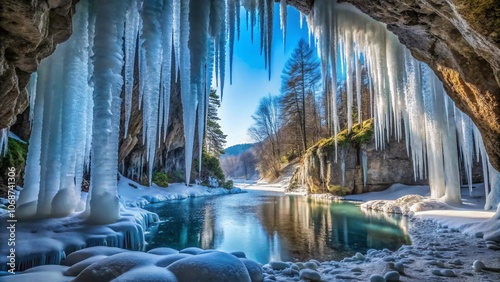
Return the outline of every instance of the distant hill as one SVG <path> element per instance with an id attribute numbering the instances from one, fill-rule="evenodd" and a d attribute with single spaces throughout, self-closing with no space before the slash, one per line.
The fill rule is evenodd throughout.
<path id="1" fill-rule="evenodd" d="M 239 155 L 244 152 L 251 148 L 254 144 L 250 143 L 245 143 L 247 144 L 239 144 L 231 146 L 225 149 L 225 154 L 224 154 L 221 156 L 222 158 L 230 156 L 235 156 Z"/>

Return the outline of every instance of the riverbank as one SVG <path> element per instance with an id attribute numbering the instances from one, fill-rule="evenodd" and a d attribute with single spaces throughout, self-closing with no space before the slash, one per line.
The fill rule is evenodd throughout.
<path id="1" fill-rule="evenodd" d="M 313 281 L 393 281 L 424 281 L 494 281 L 500 281 L 500 257 L 498 244 L 493 240 L 500 233 L 492 231 L 499 222 L 492 219 L 495 211 L 484 211 L 484 187 L 480 184 L 474 186 L 471 194 L 466 187 L 462 188 L 463 202 L 461 206 L 453 207 L 436 200 L 429 199 L 429 186 L 409 186 L 397 184 L 384 191 L 339 197 L 327 194 L 310 195 L 310 197 L 332 201 L 343 201 L 364 202 L 360 205 L 365 213 L 400 213 L 409 217 L 408 232 L 412 239 L 412 246 L 403 246 L 396 252 L 386 250 L 370 250 L 365 254 L 359 254 L 341 261 L 332 261 L 322 262 L 312 261 L 292 264 L 289 268 L 282 270 L 273 269 L 274 262 L 264 266 L 266 278 L 274 277 L 276 281 L 291 281 L 295 277 L 314 277 Z M 308 265 L 311 269 L 299 272 L 302 265 Z M 488 224 L 490 231 L 488 235 L 479 230 L 487 230 Z M 479 269 L 482 262 L 488 269 Z"/>

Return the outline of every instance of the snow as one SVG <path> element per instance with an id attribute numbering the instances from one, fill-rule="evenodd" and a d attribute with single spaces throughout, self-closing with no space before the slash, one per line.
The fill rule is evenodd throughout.
<path id="1" fill-rule="evenodd" d="M 49 281 L 53 282 L 72 281 L 78 282 L 97 281 L 174 281 L 262 281 L 263 270 L 260 264 L 246 258 L 244 253 L 238 252 L 241 258 L 233 254 L 212 250 L 202 251 L 198 254 L 188 254 L 180 250 L 181 254 L 160 254 L 154 249 L 147 253 L 123 250 L 115 248 L 103 247 L 92 247 L 71 253 L 64 261 L 62 265 L 50 265 L 38 266 L 14 275 L 0 276 L 0 281 L 4 282 L 13 281 Z"/>
<path id="2" fill-rule="evenodd" d="M 118 191 L 122 202 L 125 206 L 136 207 L 143 207 L 148 204 L 171 200 L 179 200 L 194 197 L 198 197 L 242 193 L 245 193 L 242 189 L 235 187 L 230 190 L 223 188 L 211 188 L 199 185 L 186 186 L 184 183 L 172 183 L 167 187 L 165 188 L 154 185 L 150 187 L 141 185 L 125 177 L 121 176 L 118 185 Z"/>
<path id="3" fill-rule="evenodd" d="M 117 222 L 106 225 L 96 225 L 89 223 L 81 213 L 74 213 L 67 217 L 40 219 L 16 224 L 16 239 L 15 243 L 16 253 L 16 270 L 22 270 L 44 264 L 59 264 L 66 258 L 68 254 L 77 250 L 93 246 L 106 246 L 106 250 L 112 251 L 109 247 L 127 248 L 134 250 L 142 250 L 145 244 L 144 237 L 144 231 L 154 222 L 158 221 L 157 215 L 138 208 L 122 209 L 121 216 Z M 0 215 L 0 228 L 5 229 L 8 224 L 6 220 L 6 215 Z M 6 270 L 8 257 L 3 255 L 0 259 L 2 269 Z M 0 252 L 7 254 L 10 247 L 3 243 L 0 247 Z M 1 232 L 0 237 L 3 242 L 7 242 L 8 232 Z M 51 280 L 35 280 L 39 281 L 53 281 Z"/>

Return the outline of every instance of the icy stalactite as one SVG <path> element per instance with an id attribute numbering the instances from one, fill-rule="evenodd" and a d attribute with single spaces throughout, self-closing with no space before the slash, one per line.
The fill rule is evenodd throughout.
<path id="1" fill-rule="evenodd" d="M 185 143 L 185 174 L 186 184 L 190 183 L 192 161 L 196 120 L 196 115 L 194 114 L 197 104 L 197 98 L 196 89 L 191 89 L 191 65 L 189 45 L 190 26 L 189 25 L 189 1 L 181 1 L 180 30 L 180 54 L 179 58 L 181 67 L 180 71 L 181 87 L 181 95 L 183 110 L 183 119 Z"/>
<path id="2" fill-rule="evenodd" d="M 493 209 L 498 206 L 500 209 L 500 172 L 496 171 L 491 165 L 488 161 L 488 171 L 490 190 L 486 197 L 486 201 L 484 209 L 487 210 Z M 497 214 L 500 214 L 498 211 Z"/>
<path id="3" fill-rule="evenodd" d="M 437 198 L 445 196 L 445 201 L 456 204 L 460 202 L 460 190 L 458 171 L 457 147 L 453 145 L 456 141 L 453 110 L 454 106 L 447 102 L 442 85 L 438 82 L 436 77 L 428 67 L 417 62 L 398 41 L 396 36 L 386 30 L 385 25 L 377 22 L 347 4 L 338 4 L 334 1 L 317 0 L 308 19 L 309 26 L 316 38 L 322 63 L 323 81 L 331 81 L 332 86 L 330 96 L 333 125 L 333 134 L 337 134 L 338 119 L 335 108 L 337 104 L 336 94 L 338 77 L 346 77 L 348 128 L 352 125 L 352 110 L 354 76 L 359 76 L 362 67 L 366 70 L 372 107 L 371 114 L 374 118 L 374 133 L 376 148 L 384 149 L 392 134 L 400 141 L 404 134 L 407 141 L 407 150 L 411 153 L 414 163 L 415 178 L 426 177 L 426 168 L 428 168 L 433 197 Z M 363 62 L 358 65 L 358 61 L 362 56 Z M 356 89 L 359 84 L 356 77 Z"/>
<path id="4" fill-rule="evenodd" d="M 273 26 L 274 18 L 274 1 L 272 0 L 266 0 L 266 7 L 265 11 L 266 19 L 266 41 L 265 43 L 267 52 L 265 53 L 266 57 L 265 61 L 267 62 L 268 72 L 268 79 L 271 80 L 271 72 L 272 66 L 271 68 L 272 50 Z M 262 12 L 264 11 L 259 11 Z"/>
<path id="5" fill-rule="evenodd" d="M 280 27 L 282 31 L 282 35 L 283 39 L 284 50 L 286 50 L 286 45 L 287 25 L 287 5 L 286 0 L 280 0 Z"/>
<path id="6" fill-rule="evenodd" d="M 356 91 L 357 109 L 358 121 L 356 122 L 361 123 L 362 121 L 362 111 L 361 106 L 362 102 L 361 97 L 361 86 L 362 88 L 361 80 L 362 82 L 361 74 L 361 70 L 362 70 L 360 54 L 358 50 L 356 50 L 355 57 L 355 71 L 356 87 Z"/>
<path id="7" fill-rule="evenodd" d="M 365 149 L 362 149 L 361 152 L 361 159 L 363 175 L 363 187 L 366 187 L 367 178 L 368 170 L 368 160 L 367 153 Z"/>
<path id="8" fill-rule="evenodd" d="M 159 130 L 161 130 L 163 124 L 163 142 L 166 142 L 170 104 L 172 61 L 172 50 L 173 46 L 172 42 L 173 24 L 173 6 L 171 1 L 164 1 L 162 15 L 162 20 L 161 24 L 162 28 L 162 45 L 163 49 L 162 52 L 161 79 L 161 87 L 160 98 L 162 101 L 162 115 L 160 115 L 160 122 L 158 126 Z M 158 139 L 161 140 L 160 134 Z"/>
<path id="9" fill-rule="evenodd" d="M 175 63 L 174 74 L 177 79 L 178 77 L 178 72 L 180 69 L 179 65 L 180 63 L 181 46 L 180 44 L 181 24 L 180 19 L 181 21 L 181 1 L 183 0 L 173 0 L 173 47 L 175 58 Z"/>
<path id="10" fill-rule="evenodd" d="M 9 129 L 7 128 L 2 128 L 4 129 L 0 129 L 0 156 L 4 156 L 7 154 L 8 148 L 8 135 Z"/>
<path id="11" fill-rule="evenodd" d="M 159 100 L 161 73 L 162 50 L 162 17 L 163 3 L 155 0 L 145 0 L 142 11 L 142 16 L 143 22 L 141 36 L 141 49 L 144 54 L 141 58 L 141 64 L 146 67 L 140 70 L 139 79 L 145 82 L 143 97 L 143 134 L 146 138 L 146 159 L 148 162 L 148 180 L 151 185 L 152 174 L 157 144 L 159 116 L 158 117 L 159 105 Z"/>
<path id="12" fill-rule="evenodd" d="M 230 84 L 232 84 L 233 70 L 233 65 L 234 49 L 236 28 L 237 18 L 239 14 L 239 10 L 237 10 L 236 3 L 236 1 L 231 1 L 231 0 L 227 2 L 228 4 L 227 12 L 228 20 L 229 46 L 229 62 L 230 74 L 229 72 L 230 80 Z"/>
<path id="13" fill-rule="evenodd" d="M 119 217 L 117 190 L 118 140 L 118 133 L 112 133 L 120 130 L 116 126 L 116 119 L 119 123 L 120 108 L 115 104 L 119 101 L 123 80 L 121 73 L 123 66 L 123 42 L 124 2 L 117 0 L 95 3 L 96 7 L 95 12 L 96 16 L 95 31 L 95 41 L 93 50 L 94 54 L 92 62 L 94 66 L 94 78 L 95 88 L 93 93 L 94 103 L 94 117 L 92 137 L 92 153 L 91 166 L 98 169 L 91 169 L 92 188 L 90 192 L 89 221 L 95 223 L 108 223 L 116 221 Z"/>
<path id="14" fill-rule="evenodd" d="M 36 96 L 36 89 L 37 85 L 38 73 L 37 72 L 33 72 L 30 76 L 30 80 L 28 85 L 27 88 L 29 96 L 29 110 L 30 108 L 29 117 L 30 125 L 32 125 L 34 116 L 34 112 Z"/>
<path id="15" fill-rule="evenodd" d="M 132 99 L 134 80 L 134 69 L 136 53 L 138 29 L 140 19 L 138 3 L 132 2 L 127 10 L 125 24 L 125 58 L 124 77 L 125 83 L 124 94 L 125 117 L 124 132 L 124 137 L 127 138 L 128 136 L 128 128 L 132 106 Z"/>

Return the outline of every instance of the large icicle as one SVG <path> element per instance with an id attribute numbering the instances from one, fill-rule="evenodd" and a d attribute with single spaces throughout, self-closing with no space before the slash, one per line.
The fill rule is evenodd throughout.
<path id="1" fill-rule="evenodd" d="M 134 70 L 136 53 L 138 29 L 140 19 L 139 14 L 139 2 L 132 1 L 127 10 L 125 24 L 125 63 L 124 74 L 125 86 L 124 90 L 125 96 L 124 95 L 125 113 L 124 134 L 124 138 L 128 138 L 128 128 L 132 106 L 132 98 L 134 82 Z"/>
<path id="2" fill-rule="evenodd" d="M 123 29 L 125 12 L 123 9 L 124 1 L 118 0 L 101 1 L 93 0 L 95 10 L 90 10 L 96 14 L 95 33 L 95 41 L 93 49 L 94 54 L 92 62 L 94 67 L 94 77 L 95 88 L 93 93 L 94 101 L 94 117 L 92 139 L 91 179 L 92 183 L 90 194 L 89 218 L 90 222 L 103 224 L 114 222 L 119 218 L 119 203 L 117 193 L 118 147 L 119 118 L 120 112 L 119 99 L 123 82 L 121 75 L 123 64 Z"/>
<path id="3" fill-rule="evenodd" d="M 0 129 L 0 157 L 4 156 L 7 154 L 8 148 L 8 135 L 9 129 L 7 128 L 2 128 L 4 129 Z"/>
<path id="4" fill-rule="evenodd" d="M 287 5 L 286 0 L 280 0 L 280 27 L 282 31 L 282 32 L 284 51 L 286 50 L 286 45 L 287 25 Z"/>
<path id="5" fill-rule="evenodd" d="M 153 0 L 145 0 L 143 7 L 143 22 L 141 36 L 142 42 L 141 49 L 144 53 L 141 63 L 145 68 L 141 69 L 140 80 L 145 82 L 143 97 L 144 104 L 143 111 L 143 135 L 146 139 L 146 159 L 148 163 L 148 180 L 151 185 L 152 181 L 152 174 L 155 161 L 156 148 L 157 146 L 158 129 L 159 98 L 161 78 L 162 46 L 162 12 L 163 6 L 161 1 Z"/>
<path id="6" fill-rule="evenodd" d="M 162 100 L 163 110 L 162 109 L 163 116 L 160 116 L 160 123 L 158 127 L 160 131 L 163 126 L 163 141 L 165 141 L 167 136 L 168 123 L 170 103 L 172 68 L 172 50 L 173 46 L 172 42 L 173 24 L 173 5 L 171 1 L 164 1 L 162 19 L 162 45 L 163 49 L 161 71 L 161 91 L 160 95 Z"/>

